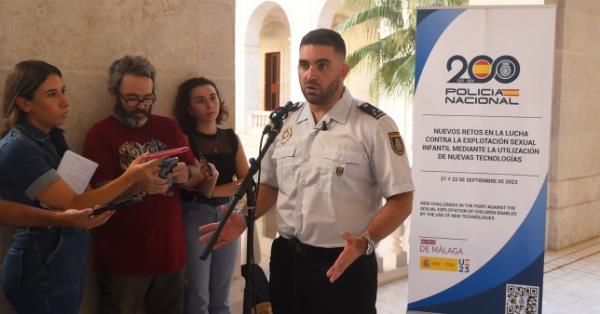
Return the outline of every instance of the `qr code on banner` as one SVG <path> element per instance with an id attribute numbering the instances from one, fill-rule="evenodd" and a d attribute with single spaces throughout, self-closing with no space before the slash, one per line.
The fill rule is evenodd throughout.
<path id="1" fill-rule="evenodd" d="M 506 289 L 506 314 L 538 314 L 539 302 L 539 287 L 537 286 L 520 285 L 512 284 L 507 284 Z"/>

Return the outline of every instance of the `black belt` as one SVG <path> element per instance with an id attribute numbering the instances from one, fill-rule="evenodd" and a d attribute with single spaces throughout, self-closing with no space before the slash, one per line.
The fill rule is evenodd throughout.
<path id="1" fill-rule="evenodd" d="M 300 242 L 297 238 L 287 239 L 280 237 L 289 248 L 291 248 L 293 253 L 300 256 L 308 258 L 316 258 L 328 256 L 338 256 L 342 252 L 343 248 L 341 247 L 326 248 L 313 246 Z"/>

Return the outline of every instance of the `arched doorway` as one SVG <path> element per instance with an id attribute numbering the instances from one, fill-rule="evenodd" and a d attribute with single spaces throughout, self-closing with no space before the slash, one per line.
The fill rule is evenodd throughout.
<path id="1" fill-rule="evenodd" d="M 273 109 L 289 99 L 290 63 L 290 28 L 287 16 L 283 8 L 275 2 L 265 1 L 256 6 L 248 18 L 243 36 L 243 42 L 239 51 L 241 55 L 236 57 L 236 81 L 238 85 L 236 94 L 238 102 L 243 104 L 236 109 L 236 126 L 239 133 L 253 133 L 260 132 L 264 124 L 268 122 L 268 109 Z M 252 152 L 256 151 L 251 148 L 246 150 Z"/>

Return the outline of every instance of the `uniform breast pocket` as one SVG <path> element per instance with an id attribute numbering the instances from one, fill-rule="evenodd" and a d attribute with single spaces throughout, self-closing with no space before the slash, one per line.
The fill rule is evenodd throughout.
<path id="1" fill-rule="evenodd" d="M 277 182 L 280 190 L 288 195 L 293 190 L 296 184 L 295 180 L 296 176 L 295 155 L 295 150 L 294 146 L 285 147 L 285 146 L 276 148 L 273 153 L 272 158 L 276 160 L 277 168 L 276 167 L 277 177 Z"/>
<path id="2" fill-rule="evenodd" d="M 365 192 L 361 188 L 365 181 L 372 181 L 369 168 L 368 160 L 361 151 L 344 149 L 327 149 L 322 152 L 320 165 L 321 184 L 322 190 L 327 193 L 343 195 L 358 195 Z"/>

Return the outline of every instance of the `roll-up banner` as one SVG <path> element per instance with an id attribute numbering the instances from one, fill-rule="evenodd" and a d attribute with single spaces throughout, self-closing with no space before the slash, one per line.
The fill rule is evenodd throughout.
<path id="1" fill-rule="evenodd" d="M 503 7 L 473 7 L 418 10 L 417 19 L 413 173 L 416 186 L 411 224 L 408 310 L 439 313 L 481 314 L 508 313 L 541 313 L 551 113 L 556 6 L 507 6 Z"/>

